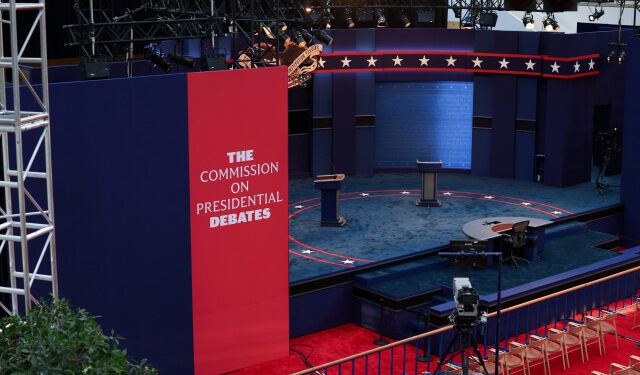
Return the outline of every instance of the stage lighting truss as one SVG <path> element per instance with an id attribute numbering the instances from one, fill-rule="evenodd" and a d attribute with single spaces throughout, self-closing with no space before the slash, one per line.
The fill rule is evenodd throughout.
<path id="1" fill-rule="evenodd" d="M 28 3 L 17 3 L 13 0 L 3 2 L 0 8 L 1 30 L 5 38 L 0 38 L 0 94 L 0 141 L 2 145 L 3 172 L 0 185 L 4 190 L 4 200 L 0 208 L 0 254 L 7 254 L 9 261 L 9 285 L 0 285 L 0 294 L 7 297 L 8 304 L 0 302 L 0 308 L 11 315 L 29 311 L 38 302 L 32 291 L 36 289 L 41 293 L 40 297 L 58 297 L 58 289 L 53 197 L 48 72 L 46 49 L 45 2 L 41 0 Z M 39 67 L 42 81 L 41 88 L 36 91 L 21 69 L 26 64 Z M 25 48 L 29 43 L 40 46 L 35 56 L 24 56 Z M 35 103 L 37 110 L 24 111 L 24 103 Z M 17 30 L 31 30 L 26 34 L 19 34 Z M 13 99 L 9 105 L 7 92 Z M 5 81 L 5 77 L 10 77 L 10 82 Z"/>

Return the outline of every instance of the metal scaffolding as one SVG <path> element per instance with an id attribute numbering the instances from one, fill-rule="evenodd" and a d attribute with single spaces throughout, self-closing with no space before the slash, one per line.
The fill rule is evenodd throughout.
<path id="1" fill-rule="evenodd" d="M 0 305 L 7 313 L 14 314 L 30 310 L 33 302 L 37 303 L 32 291 L 46 295 L 50 293 L 54 298 L 58 297 L 53 200 L 50 123 L 46 41 L 45 0 L 40 0 L 28 3 L 18 3 L 14 0 L 0 0 L 0 132 L 3 172 L 0 187 L 4 188 L 4 205 L 0 209 L 0 253 L 8 251 L 9 265 L 9 286 L 0 286 L 0 293 L 9 294 L 10 306 Z M 32 86 L 24 71 L 26 65 L 40 69 L 42 82 L 41 88 Z M 39 56 L 24 56 L 27 49 L 39 51 Z M 28 23 L 26 28 L 18 26 L 18 21 Z M 9 40 L 9 48 L 5 48 L 4 40 Z M 31 45 L 39 44 L 39 48 L 26 48 Z M 8 38 L 2 38 L 8 32 Z M 36 110 L 24 110 L 29 107 Z"/>

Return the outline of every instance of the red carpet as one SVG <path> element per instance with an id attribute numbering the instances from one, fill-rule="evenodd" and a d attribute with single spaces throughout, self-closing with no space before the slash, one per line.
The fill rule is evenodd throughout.
<path id="1" fill-rule="evenodd" d="M 305 354 L 309 362 L 315 366 L 375 348 L 372 341 L 378 337 L 377 333 L 353 324 L 348 324 L 309 335 L 296 338 L 290 341 L 291 348 Z M 630 354 L 640 355 L 640 350 L 635 347 L 635 342 L 619 337 L 619 351 L 616 347 L 614 335 L 605 335 L 606 354 L 599 355 L 596 342 L 588 347 L 589 360 L 582 363 L 579 350 L 569 353 L 570 368 L 563 371 L 561 359 L 551 357 L 551 374 L 557 375 L 590 374 L 593 369 L 608 374 L 610 363 L 614 362 L 623 365 L 628 365 Z M 290 350 L 290 355 L 286 357 L 233 372 L 234 375 L 255 374 L 290 374 L 307 368 L 300 355 Z M 403 375 L 403 351 L 401 346 L 394 350 L 393 371 L 391 368 L 390 353 L 382 354 L 380 360 L 380 374 Z M 618 311 L 628 316 L 617 316 L 618 334 L 640 340 L 640 328 L 631 331 L 634 307 Z M 418 363 L 417 372 L 415 366 L 415 347 L 407 346 L 404 374 L 419 374 L 426 369 L 426 364 Z M 370 356 L 367 364 L 369 369 L 368 374 L 378 374 L 378 355 Z M 355 374 L 365 374 L 365 358 L 357 360 Z M 352 363 L 345 363 L 340 370 L 341 374 L 352 374 Z M 544 375 L 542 365 L 534 365 L 531 369 L 532 375 Z M 329 374 L 338 374 L 338 367 L 330 369 Z M 436 361 L 430 363 L 430 371 L 435 370 Z M 511 374 L 521 374 L 522 370 L 515 369 Z M 521 335 L 519 339 L 523 341 L 525 336 Z"/>

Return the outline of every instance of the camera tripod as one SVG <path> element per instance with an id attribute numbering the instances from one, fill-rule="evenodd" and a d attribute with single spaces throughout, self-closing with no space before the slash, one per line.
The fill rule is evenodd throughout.
<path id="1" fill-rule="evenodd" d="M 462 375 L 469 375 L 469 363 L 468 359 L 469 355 L 465 349 L 471 346 L 485 374 L 489 374 L 482 356 L 479 351 L 477 343 L 471 331 L 471 327 L 464 327 L 460 328 L 456 327 L 454 335 L 447 347 L 444 353 L 445 353 L 438 362 L 437 367 L 433 374 L 438 374 L 446 361 L 448 355 L 450 356 L 450 360 L 452 360 L 455 353 L 452 349 L 458 339 L 459 339 L 462 370 Z"/>

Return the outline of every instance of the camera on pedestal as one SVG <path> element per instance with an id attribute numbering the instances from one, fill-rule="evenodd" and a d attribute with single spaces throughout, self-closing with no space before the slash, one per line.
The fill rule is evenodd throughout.
<path id="1" fill-rule="evenodd" d="M 479 294 L 472 286 L 469 279 L 461 277 L 453 279 L 453 295 L 455 307 L 453 313 L 449 316 L 450 321 L 454 328 L 454 335 L 449 344 L 446 350 L 442 353 L 436 369 L 432 374 L 440 374 L 445 362 L 447 362 L 447 356 L 450 355 L 450 362 L 453 358 L 456 351 L 452 351 L 457 342 L 459 345 L 459 350 L 461 363 L 462 375 L 470 375 L 468 358 L 470 354 L 467 349 L 471 347 L 481 368 L 478 368 L 470 373 L 475 374 L 482 370 L 484 374 L 489 374 L 473 334 L 474 327 L 477 327 L 479 332 L 483 332 L 485 328 L 487 320 L 487 311 L 481 312 L 479 308 Z"/>

